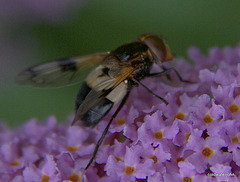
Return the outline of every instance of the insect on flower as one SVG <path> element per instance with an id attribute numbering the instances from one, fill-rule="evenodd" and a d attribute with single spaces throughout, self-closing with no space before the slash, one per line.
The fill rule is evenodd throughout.
<path id="1" fill-rule="evenodd" d="M 81 87 L 78 92 L 75 103 L 75 116 L 72 125 L 79 121 L 83 126 L 90 127 L 95 127 L 112 108 L 115 105 L 120 102 L 118 107 L 112 116 L 101 137 L 96 145 L 95 149 L 89 162 L 85 169 L 87 170 L 93 161 L 102 142 L 113 120 L 117 115 L 125 103 L 133 86 L 141 86 L 147 91 L 158 98 L 167 105 L 168 103 L 165 99 L 152 92 L 152 91 L 140 81 L 146 77 L 153 77 L 166 75 L 173 70 L 181 81 L 184 81 L 174 68 L 167 69 L 161 64 L 172 59 L 172 55 L 164 39 L 154 34 L 145 34 L 138 37 L 138 40 L 130 43 L 125 44 L 110 52 L 105 52 L 89 55 L 58 60 L 31 67 L 22 72 L 17 75 L 16 80 L 17 84 L 28 85 L 44 88 L 66 86 L 79 83 L 84 80 Z M 153 64 L 159 65 L 163 70 L 162 72 L 154 73 L 150 73 Z M 87 70 L 92 70 L 85 78 L 84 74 Z"/>

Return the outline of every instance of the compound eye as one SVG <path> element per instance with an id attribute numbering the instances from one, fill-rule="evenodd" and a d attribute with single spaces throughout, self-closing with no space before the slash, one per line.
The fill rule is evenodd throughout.
<path id="1" fill-rule="evenodd" d="M 168 46 L 165 42 L 163 38 L 159 37 L 158 35 L 150 34 L 146 34 L 139 36 L 138 39 L 146 44 L 149 48 L 152 54 L 154 55 L 156 63 L 159 65 L 160 65 L 164 62 L 171 60 L 172 60 L 173 57 Z"/>

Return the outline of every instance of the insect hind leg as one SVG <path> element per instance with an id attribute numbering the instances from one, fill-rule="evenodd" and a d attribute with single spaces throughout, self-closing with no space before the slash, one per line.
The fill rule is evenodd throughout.
<path id="1" fill-rule="evenodd" d="M 93 161 L 96 156 L 97 153 L 99 148 L 103 141 L 106 135 L 113 120 L 117 115 L 120 111 L 126 102 L 127 99 L 130 93 L 131 89 L 131 85 L 129 85 L 128 88 L 126 95 L 124 96 L 120 104 L 115 112 L 112 116 L 108 124 L 104 130 L 94 149 L 94 151 L 90 160 L 85 168 L 85 172 L 87 170 Z"/>
<path id="2" fill-rule="evenodd" d="M 135 79 L 133 79 L 133 81 L 140 85 L 147 91 L 151 94 L 159 99 L 163 102 L 166 104 L 164 105 L 168 105 L 168 103 L 165 99 L 160 96 L 156 94 L 152 91 L 146 86 L 142 83 L 139 81 Z"/>

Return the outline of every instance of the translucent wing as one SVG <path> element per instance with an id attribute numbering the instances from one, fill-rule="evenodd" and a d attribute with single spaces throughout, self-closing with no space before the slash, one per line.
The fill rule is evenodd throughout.
<path id="1" fill-rule="evenodd" d="M 46 88 L 60 87 L 72 85 L 83 81 L 89 72 L 90 71 L 102 62 L 109 53 L 98 53 L 90 55 L 85 56 L 73 57 L 65 59 L 58 60 L 46 63 L 31 67 L 22 72 L 17 75 L 16 79 L 16 83 L 23 85 L 30 85 L 35 87 Z"/>
<path id="2" fill-rule="evenodd" d="M 107 97 L 117 86 L 129 77 L 134 70 L 134 68 L 132 67 L 126 67 L 124 68 L 123 68 L 120 75 L 114 78 L 108 77 L 102 82 L 99 83 L 99 84 L 92 88 L 92 89 L 86 97 L 82 104 L 79 107 L 77 111 L 74 119 L 72 124 L 73 124 L 82 118 L 91 108 L 97 104 L 103 99 Z"/>

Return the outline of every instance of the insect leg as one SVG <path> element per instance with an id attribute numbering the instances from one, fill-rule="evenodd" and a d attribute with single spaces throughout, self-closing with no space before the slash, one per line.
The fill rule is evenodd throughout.
<path id="1" fill-rule="evenodd" d="M 155 73 L 151 73 L 146 76 L 148 77 L 157 77 L 166 75 L 172 71 L 173 70 L 175 69 L 173 68 L 168 68 L 170 69 L 165 69 L 161 72 Z"/>
<path id="2" fill-rule="evenodd" d="M 178 78 L 181 82 L 190 83 L 194 83 L 194 82 L 187 80 L 183 79 L 176 69 L 174 68 L 167 68 L 163 66 L 161 66 L 163 70 L 162 72 L 155 73 L 151 73 L 146 76 L 149 77 L 153 77 L 164 76 L 166 75 L 169 80 L 171 80 L 170 76 L 168 74 L 172 71 L 174 71 L 176 74 Z"/>
<path id="3" fill-rule="evenodd" d="M 181 82 L 190 83 L 194 83 L 194 82 L 187 80 L 183 79 L 176 69 L 174 67 L 173 69 L 176 74 L 178 78 Z"/>
<path id="4" fill-rule="evenodd" d="M 170 69 L 171 72 L 173 70 L 176 74 L 178 78 L 181 82 L 190 83 L 195 83 L 188 80 L 183 79 L 176 69 L 174 68 L 169 68 L 169 69 L 163 66 L 161 66 L 164 71 L 166 71 Z M 170 78 L 169 76 L 168 78 Z"/>
<path id="5" fill-rule="evenodd" d="M 133 81 L 140 85 L 150 93 L 161 100 L 167 105 L 168 105 L 168 102 L 163 98 L 151 91 L 149 88 L 139 81 L 138 81 L 135 79 L 133 79 Z"/>
<path id="6" fill-rule="evenodd" d="M 129 83 L 128 88 L 126 95 L 123 98 L 120 104 L 115 112 L 112 116 L 111 119 L 106 127 L 103 132 L 100 139 L 98 141 L 95 147 L 94 151 L 90 160 L 85 169 L 85 171 L 87 170 L 93 161 L 96 156 L 98 150 L 103 141 L 103 140 L 106 135 L 111 124 L 113 120 L 117 115 L 124 105 L 125 104 L 128 97 L 130 93 L 131 89 L 131 85 Z"/>

